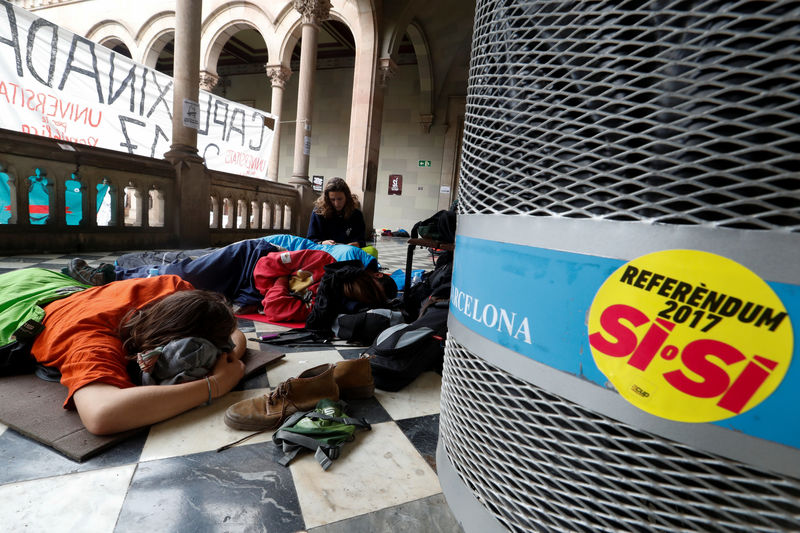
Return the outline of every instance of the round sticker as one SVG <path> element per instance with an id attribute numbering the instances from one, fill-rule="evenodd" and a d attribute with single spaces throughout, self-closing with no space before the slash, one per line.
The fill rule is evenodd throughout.
<path id="1" fill-rule="evenodd" d="M 778 387 L 789 367 L 793 351 L 793 334 L 790 318 L 783 304 L 766 282 L 742 265 L 719 255 L 695 250 L 668 250 L 648 254 L 624 264 L 605 281 L 594 298 L 588 317 L 589 342 L 595 363 L 624 398 L 646 412 L 671 420 L 686 422 L 711 422 L 738 415 L 758 405 Z"/>

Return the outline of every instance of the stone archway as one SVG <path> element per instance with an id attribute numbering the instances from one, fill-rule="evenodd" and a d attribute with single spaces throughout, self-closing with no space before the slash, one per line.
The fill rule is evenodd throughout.
<path id="1" fill-rule="evenodd" d="M 86 38 L 112 49 L 120 44 L 125 46 L 131 54 L 131 58 L 138 56 L 138 46 L 129 28 L 117 21 L 108 20 L 104 20 L 93 26 L 87 33 Z"/>
<path id="2" fill-rule="evenodd" d="M 255 4 L 245 3 L 244 5 L 230 6 L 223 6 L 209 15 L 203 24 L 201 39 L 201 69 L 216 74 L 217 65 L 220 55 L 226 42 L 237 33 L 243 30 L 254 30 L 259 33 L 267 46 L 268 54 L 271 63 L 273 58 L 278 57 L 278 47 L 276 43 L 274 17 Z"/>
<path id="3" fill-rule="evenodd" d="M 159 57 L 165 45 L 174 39 L 175 25 L 175 15 L 174 11 L 164 11 L 153 16 L 143 25 L 138 34 L 136 39 L 139 44 L 139 54 L 133 59 L 149 68 L 155 69 Z"/>
<path id="4" fill-rule="evenodd" d="M 429 133 L 434 118 L 433 107 L 435 90 L 430 48 L 426 36 L 421 28 L 416 22 L 412 22 L 408 27 L 406 31 L 413 46 L 417 60 L 419 79 L 419 86 L 420 124 L 424 133 Z"/>

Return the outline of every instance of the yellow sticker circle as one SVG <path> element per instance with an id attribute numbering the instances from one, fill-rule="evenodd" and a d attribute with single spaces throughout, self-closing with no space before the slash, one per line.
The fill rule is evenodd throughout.
<path id="1" fill-rule="evenodd" d="M 686 422 L 710 422 L 736 416 L 758 405 L 776 389 L 787 372 L 793 352 L 793 333 L 789 315 L 780 299 L 760 277 L 735 261 L 712 253 L 694 250 L 666 250 L 645 255 L 622 265 L 601 286 L 592 303 L 588 318 L 589 342 L 595 363 L 624 398 L 647 413 L 672 420 Z"/>

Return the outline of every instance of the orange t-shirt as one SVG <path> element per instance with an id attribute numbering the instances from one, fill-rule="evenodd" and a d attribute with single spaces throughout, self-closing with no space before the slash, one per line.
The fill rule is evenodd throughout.
<path id="1" fill-rule="evenodd" d="M 63 407 L 73 407 L 72 398 L 75 391 L 89 383 L 100 382 L 123 388 L 134 386 L 126 369 L 128 361 L 119 336 L 120 323 L 128 312 L 180 290 L 191 290 L 193 286 L 177 276 L 163 275 L 150 278 L 129 279 L 87 289 L 51 303 L 45 307 L 44 329 L 35 340 L 31 351 L 36 360 L 44 365 L 58 368 L 62 374 L 61 383 L 67 387 L 68 394 Z"/>

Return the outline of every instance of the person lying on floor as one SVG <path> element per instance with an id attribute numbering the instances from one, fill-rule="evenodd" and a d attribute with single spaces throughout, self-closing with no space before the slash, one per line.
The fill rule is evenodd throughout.
<path id="1" fill-rule="evenodd" d="M 328 270 L 327 265 L 352 265 L 353 275 L 341 281 L 340 298 L 368 308 L 384 307 L 388 299 L 396 296 L 396 285 L 393 294 L 391 289 L 395 281 L 375 270 L 365 269 L 358 260 L 338 262 L 328 253 L 321 250 L 308 249 L 270 253 L 258 260 L 253 274 L 255 288 L 264 295 L 262 302 L 262 312 L 267 319 L 273 322 L 305 322 L 314 307 L 318 288 Z"/>
<path id="2" fill-rule="evenodd" d="M 43 328 L 33 342 L 30 353 L 39 364 L 57 369 L 61 374 L 60 382 L 68 388 L 64 407 L 76 410 L 88 432 L 101 435 L 142 427 L 162 421 L 206 403 L 230 391 L 244 376 L 244 365 L 241 359 L 246 347 L 246 338 L 238 329 L 231 307 L 220 294 L 196 289 L 189 283 L 172 274 L 150 278 L 126 280 L 81 290 L 44 306 Z M 218 348 L 220 354 L 205 378 L 176 384 L 136 386 L 140 372 L 136 359 L 174 340 L 191 337 L 205 339 Z M 0 275 L 0 294 L 2 290 L 5 275 Z"/>
<path id="3" fill-rule="evenodd" d="M 118 258 L 119 265 L 102 264 L 98 267 L 91 267 L 82 259 L 76 258 L 71 261 L 70 266 L 61 270 L 66 274 L 83 283 L 91 285 L 101 285 L 111 281 L 146 277 L 153 272 L 157 275 L 167 274 L 176 275 L 191 283 L 195 288 L 219 292 L 232 301 L 235 314 L 245 314 L 257 311 L 265 294 L 254 286 L 253 272 L 258 260 L 270 253 L 286 249 L 292 251 L 306 249 L 318 250 L 331 258 L 331 262 L 358 258 L 370 272 L 377 272 L 378 264 L 375 258 L 360 249 L 345 245 L 319 245 L 306 239 L 289 235 L 274 235 L 269 237 L 243 240 L 217 249 L 196 257 L 176 256 L 172 262 L 164 264 L 140 264 L 136 259 L 136 254 L 127 254 Z M 129 262 L 139 266 L 125 268 Z"/>
<path id="4" fill-rule="evenodd" d="M 190 283 L 196 288 L 220 293 L 230 300 L 236 313 L 243 309 L 252 309 L 258 306 L 263 296 L 254 287 L 252 274 L 257 261 L 268 253 L 278 251 L 274 245 L 262 239 L 248 239 L 219 248 L 199 257 L 185 257 L 166 264 L 141 266 L 129 268 L 102 263 L 99 267 L 90 267 L 84 260 L 77 258 L 72 260 L 69 266 L 61 271 L 86 285 L 101 285 L 114 281 L 149 277 L 153 270 L 155 275 L 175 275 Z"/>
<path id="5" fill-rule="evenodd" d="M 290 251 L 309 249 L 323 250 L 329 253 L 338 261 L 357 260 L 361 262 L 366 269 L 373 270 L 379 270 L 380 266 L 377 260 L 377 251 L 372 247 L 359 248 L 345 244 L 323 244 L 315 242 L 310 239 L 287 234 L 277 234 L 263 237 L 264 240 L 280 248 Z"/>
<path id="6" fill-rule="evenodd" d="M 287 234 L 275 234 L 248 240 L 249 241 L 264 241 L 275 246 L 280 250 L 293 251 L 307 249 L 313 249 L 327 251 L 338 261 L 351 260 L 355 259 L 361 261 L 366 269 L 380 269 L 376 257 L 359 248 L 342 244 L 320 244 L 303 237 Z M 140 269 L 139 273 L 144 272 L 151 268 L 193 259 L 209 254 L 219 249 L 213 248 L 204 248 L 206 249 L 170 251 L 149 251 L 124 254 L 118 257 L 114 266 L 116 270 L 127 270 Z M 239 245 L 237 243 L 228 246 Z"/>

